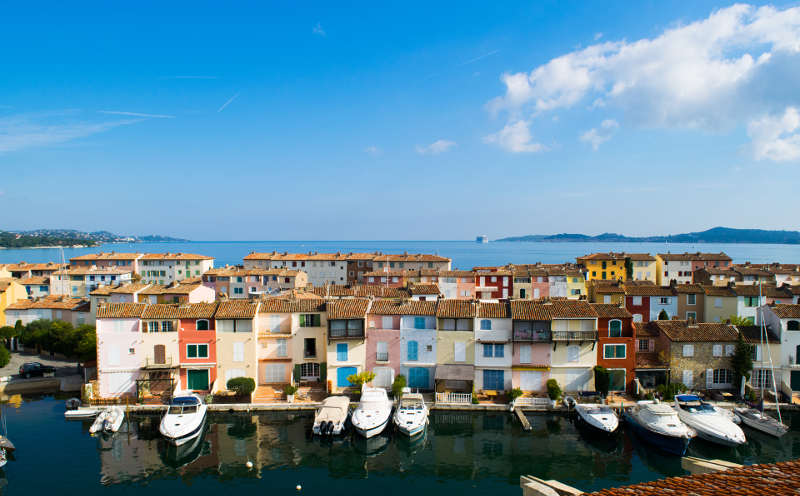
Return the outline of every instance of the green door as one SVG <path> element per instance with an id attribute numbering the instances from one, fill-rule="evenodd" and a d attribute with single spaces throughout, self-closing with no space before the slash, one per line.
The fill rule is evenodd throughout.
<path id="1" fill-rule="evenodd" d="M 800 371 L 792 371 L 791 373 L 790 382 L 790 386 L 793 392 L 794 391 L 800 391 Z"/>
<path id="2" fill-rule="evenodd" d="M 209 390 L 209 377 L 208 370 L 187 370 L 188 390 Z"/>

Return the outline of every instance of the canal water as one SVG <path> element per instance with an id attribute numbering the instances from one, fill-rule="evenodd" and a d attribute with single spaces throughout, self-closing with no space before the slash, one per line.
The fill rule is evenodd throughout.
<path id="1" fill-rule="evenodd" d="M 89 437 L 89 422 L 63 420 L 64 400 L 39 396 L 3 406 L 9 435 L 17 448 L 17 455 L 2 471 L 2 494 L 50 494 L 115 495 L 184 494 L 225 496 L 224 491 L 246 491 L 250 494 L 264 494 L 413 496 L 453 494 L 468 495 L 520 495 L 519 476 L 529 474 L 548 479 L 555 479 L 587 491 L 684 474 L 678 458 L 659 454 L 625 432 L 614 439 L 589 438 L 561 415 L 529 415 L 533 430 L 524 433 L 510 413 L 432 412 L 427 436 L 412 443 L 398 435 L 385 435 L 368 441 L 350 436 L 333 442 L 310 438 L 312 413 L 212 414 L 203 438 L 179 451 L 169 447 L 158 435 L 158 416 L 132 415 L 121 431 L 110 437 Z M 786 414 L 784 421 L 797 427 L 779 441 L 747 429 L 748 445 L 737 449 L 719 448 L 694 439 L 688 454 L 708 458 L 720 458 L 745 464 L 780 461 L 800 457 L 800 413 Z"/>

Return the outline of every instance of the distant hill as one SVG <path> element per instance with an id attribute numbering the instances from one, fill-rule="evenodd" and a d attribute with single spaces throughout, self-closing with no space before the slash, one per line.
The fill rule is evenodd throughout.
<path id="1" fill-rule="evenodd" d="M 749 229 L 739 229 L 723 227 L 715 227 L 705 231 L 671 235 L 657 236 L 633 237 L 615 233 L 605 233 L 595 236 L 565 233 L 550 235 L 532 235 L 508 237 L 495 240 L 508 242 L 519 241 L 558 242 L 662 242 L 685 243 L 745 243 L 768 244 L 800 244 L 800 231 Z"/>
<path id="2" fill-rule="evenodd" d="M 67 229 L 38 229 L 27 231 L 8 231 L 0 230 L 0 248 L 23 248 L 65 246 L 96 246 L 105 243 L 167 242 L 184 242 L 189 240 L 157 235 L 133 236 L 119 235 L 106 231 L 85 232 Z"/>

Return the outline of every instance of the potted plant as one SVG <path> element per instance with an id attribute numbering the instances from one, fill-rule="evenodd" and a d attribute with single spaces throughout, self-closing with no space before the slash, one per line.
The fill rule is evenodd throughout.
<path id="1" fill-rule="evenodd" d="M 515 400 L 523 395 L 523 391 L 519 388 L 512 388 L 510 392 L 510 397 L 512 406 L 514 404 Z"/>
<path id="2" fill-rule="evenodd" d="M 558 399 L 561 395 L 561 391 L 560 387 L 555 379 L 549 379 L 546 383 L 547 390 L 549 399 L 551 400 L 551 407 L 554 408 Z"/>
<path id="3" fill-rule="evenodd" d="M 286 394 L 288 404 L 289 403 L 293 403 L 294 401 L 294 396 L 298 388 L 292 384 L 288 384 L 284 389 L 284 393 Z"/>

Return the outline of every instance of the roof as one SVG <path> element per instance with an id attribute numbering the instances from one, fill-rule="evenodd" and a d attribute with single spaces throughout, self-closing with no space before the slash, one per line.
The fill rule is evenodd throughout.
<path id="1" fill-rule="evenodd" d="M 326 300 L 319 298 L 315 298 L 311 299 L 307 298 L 296 299 L 274 298 L 269 298 L 261 301 L 259 309 L 259 313 L 290 313 L 313 312 L 324 312 L 326 308 Z"/>
<path id="2" fill-rule="evenodd" d="M 648 261 L 653 262 L 657 259 L 648 253 L 625 253 L 626 257 L 633 261 Z"/>
<path id="3" fill-rule="evenodd" d="M 411 295 L 437 295 L 440 293 L 438 284 L 412 284 L 409 288 Z"/>
<path id="4" fill-rule="evenodd" d="M 546 305 L 542 303 L 529 300 L 512 300 L 510 303 L 512 318 L 516 320 L 551 320 L 550 310 L 550 306 Z"/>
<path id="5" fill-rule="evenodd" d="M 180 252 L 176 253 L 168 253 L 153 253 L 145 254 L 140 258 L 143 260 L 212 260 L 215 258 L 209 256 L 197 254 L 183 253 Z"/>
<path id="6" fill-rule="evenodd" d="M 178 305 L 178 318 L 185 319 L 210 319 L 214 317 L 219 303 L 185 303 Z"/>
<path id="7" fill-rule="evenodd" d="M 595 318 L 598 316 L 590 304 L 581 300 L 554 300 L 546 305 L 551 305 L 550 309 L 550 313 L 553 318 Z"/>
<path id="8" fill-rule="evenodd" d="M 227 300 L 219 303 L 216 314 L 216 319 L 250 319 L 254 318 L 259 307 L 259 303 L 246 300 Z"/>
<path id="9" fill-rule="evenodd" d="M 674 291 L 679 294 L 703 294 L 704 292 L 703 287 L 699 284 L 692 284 L 687 283 L 683 284 L 677 284 L 673 286 Z"/>
<path id="10" fill-rule="evenodd" d="M 479 302 L 478 307 L 477 317 L 484 318 L 510 318 L 511 316 L 508 302 Z"/>
<path id="11" fill-rule="evenodd" d="M 609 253 L 594 253 L 577 258 L 579 263 L 584 260 L 588 260 L 593 261 L 595 260 L 599 261 L 606 260 L 624 260 L 626 256 L 625 253 L 607 252 Z"/>
<path id="12" fill-rule="evenodd" d="M 634 284 L 626 283 L 624 286 L 625 294 L 632 296 L 673 296 L 674 294 L 673 290 L 670 286 L 665 287 L 656 285 L 652 283 L 646 284 Z"/>
<path id="13" fill-rule="evenodd" d="M 686 252 L 682 254 L 678 253 L 672 254 L 673 253 L 657 254 L 657 256 L 666 261 L 731 261 L 732 259 L 724 253 L 714 254 L 716 253 L 700 253 L 702 252 L 690 253 Z"/>
<path id="14" fill-rule="evenodd" d="M 737 341 L 738 335 L 735 327 L 729 324 L 717 323 L 701 323 L 690 325 L 684 320 L 664 320 L 651 322 L 665 334 L 667 338 L 674 342 L 730 342 Z"/>
<path id="15" fill-rule="evenodd" d="M 273 260 L 277 261 L 336 260 L 344 261 L 353 260 L 367 260 L 389 262 L 451 262 L 449 258 L 428 254 L 383 254 L 378 252 L 374 253 L 319 253 L 315 252 L 301 253 L 276 252 L 266 253 L 260 253 L 252 252 L 244 257 L 244 260 Z"/>
<path id="16" fill-rule="evenodd" d="M 656 337 L 659 335 L 658 330 L 653 324 L 653 322 L 634 322 L 633 325 L 634 325 L 635 335 L 637 338 L 648 337 Z"/>
<path id="17" fill-rule="evenodd" d="M 108 303 L 100 306 L 97 310 L 96 318 L 140 318 L 147 305 L 138 303 Z"/>
<path id="18" fill-rule="evenodd" d="M 704 285 L 703 288 L 705 295 L 709 296 L 720 297 L 736 297 L 736 293 L 728 286 L 718 286 Z"/>
<path id="19" fill-rule="evenodd" d="M 609 489 L 605 489 L 587 494 L 594 496 L 636 496 L 675 495 L 708 496 L 726 494 L 741 496 L 756 496 L 766 494 L 772 496 L 797 495 L 800 490 L 800 460 L 768 464 L 753 465 L 716 472 L 669 478 Z"/>
<path id="20" fill-rule="evenodd" d="M 608 304 L 592 303 L 591 306 L 599 318 L 632 318 L 632 314 L 626 309 L 614 304 Z"/>
<path id="21" fill-rule="evenodd" d="M 800 318 L 800 304 L 777 304 L 770 308 L 780 318 Z"/>
<path id="22" fill-rule="evenodd" d="M 436 315 L 436 302 L 430 301 L 419 301 L 413 300 L 400 302 L 396 300 L 374 300 L 370 308 L 368 313 L 378 315 L 423 315 L 432 316 Z"/>
<path id="23" fill-rule="evenodd" d="M 20 300 L 6 307 L 6 311 L 11 310 L 24 310 L 33 308 L 44 309 L 67 310 L 82 311 L 81 308 L 84 304 L 89 304 L 88 300 L 60 295 L 51 295 L 31 300 Z"/>
<path id="24" fill-rule="evenodd" d="M 146 295 L 171 294 L 188 294 L 202 286 L 202 284 L 187 284 L 179 283 L 165 286 L 161 285 L 153 285 L 145 289 L 141 290 L 141 294 Z"/>
<path id="25" fill-rule="evenodd" d="M 104 252 L 94 253 L 71 257 L 69 261 L 83 261 L 106 260 L 134 260 L 142 256 L 142 253 L 118 253 L 113 251 L 111 252 Z"/>
<path id="26" fill-rule="evenodd" d="M 471 271 L 465 270 L 441 270 L 438 274 L 439 277 L 463 277 L 474 278 L 475 274 Z"/>
<path id="27" fill-rule="evenodd" d="M 178 318 L 178 305 L 174 304 L 149 304 L 144 310 L 141 317 L 143 319 L 174 319 Z"/>
<path id="28" fill-rule="evenodd" d="M 669 367 L 669 362 L 661 359 L 657 353 L 653 352 L 636 352 L 636 369 L 660 369 Z"/>
<path id="29" fill-rule="evenodd" d="M 477 311 L 477 302 L 470 300 L 446 299 L 441 299 L 438 301 L 436 315 L 441 318 L 475 318 Z"/>
<path id="30" fill-rule="evenodd" d="M 230 277 L 241 277 L 253 275 L 256 276 L 270 276 L 270 275 L 286 277 L 296 277 L 299 273 L 304 271 L 282 268 L 252 268 L 246 269 L 239 266 L 224 266 L 226 267 L 213 268 L 203 273 L 203 276 Z"/>
<path id="31" fill-rule="evenodd" d="M 621 294 L 625 293 L 625 288 L 621 281 L 617 280 L 592 280 L 590 282 L 590 286 L 594 293 L 617 293 Z"/>
<path id="32" fill-rule="evenodd" d="M 742 336 L 743 339 L 746 343 L 755 344 L 762 342 L 761 326 L 749 325 L 747 326 L 736 326 Z M 779 339 L 771 330 L 767 330 L 767 339 L 769 343 L 780 343 Z"/>
<path id="33" fill-rule="evenodd" d="M 61 268 L 61 264 L 57 264 L 52 262 L 42 263 L 31 263 L 21 262 L 14 264 L 4 264 L 3 267 L 9 271 L 15 272 L 22 271 L 54 271 Z"/>
<path id="34" fill-rule="evenodd" d="M 364 298 L 353 298 L 351 299 L 342 299 L 329 302 L 327 306 L 328 312 L 328 319 L 356 319 L 365 317 L 371 300 Z"/>
<path id="35" fill-rule="evenodd" d="M 79 267 L 69 268 L 65 270 L 61 269 L 54 272 L 54 274 L 77 275 L 117 275 L 131 273 L 133 272 L 133 268 L 110 267 Z"/>
<path id="36" fill-rule="evenodd" d="M 22 278 L 17 281 L 19 284 L 26 285 L 50 285 L 50 276 L 31 276 L 33 277 Z"/>

